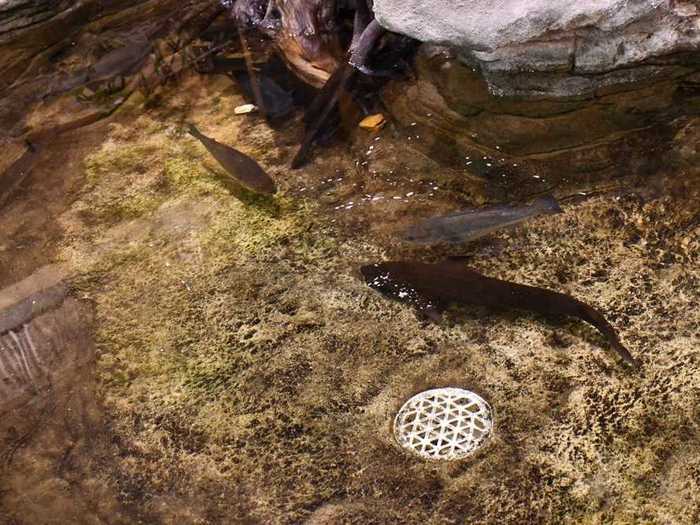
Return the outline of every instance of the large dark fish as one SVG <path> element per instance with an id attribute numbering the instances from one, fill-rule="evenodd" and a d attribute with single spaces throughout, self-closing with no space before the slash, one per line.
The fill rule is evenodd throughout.
<path id="1" fill-rule="evenodd" d="M 578 317 L 596 327 L 607 339 L 615 351 L 630 365 L 637 367 L 637 363 L 620 341 L 615 330 L 598 310 L 568 295 L 541 288 L 519 284 L 485 276 L 467 267 L 461 261 L 447 260 L 436 264 L 416 262 L 387 262 L 364 266 L 360 270 L 367 285 L 394 299 L 411 304 L 433 320 L 439 320 L 441 313 L 452 304 L 474 305 L 495 308 L 505 308 L 530 311 L 545 315 Z"/>
<path id="2" fill-rule="evenodd" d="M 492 232 L 508 227 L 513 226 L 540 215 L 561 213 L 562 209 L 553 197 L 549 196 L 536 199 L 532 204 L 515 206 L 507 205 L 491 206 L 453 213 L 449 215 L 432 218 L 412 226 L 405 231 L 403 238 L 407 241 L 420 244 L 430 244 L 442 242 L 455 244 L 470 241 L 484 236 Z"/>
<path id="3" fill-rule="evenodd" d="M 276 187 L 273 180 L 260 166 L 255 160 L 231 147 L 220 143 L 202 134 L 194 125 L 189 125 L 189 132 L 200 141 L 217 161 L 232 177 L 248 188 L 258 193 L 271 194 L 276 193 Z"/>

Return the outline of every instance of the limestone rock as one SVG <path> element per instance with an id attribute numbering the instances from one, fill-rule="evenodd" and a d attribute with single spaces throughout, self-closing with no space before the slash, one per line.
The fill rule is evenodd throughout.
<path id="1" fill-rule="evenodd" d="M 65 9 L 76 2 L 65 1 L 27 0 L 0 0 L 0 34 L 24 28 L 48 19 Z"/>
<path id="2" fill-rule="evenodd" d="M 480 68 L 493 94 L 551 98 L 592 96 L 596 89 L 652 78 L 667 78 L 678 74 L 678 66 L 692 62 L 687 54 L 700 49 L 700 2 L 696 0 L 583 0 L 575 2 L 554 2 L 544 0 L 375 0 L 374 8 L 377 19 L 386 28 L 426 42 L 448 45 L 457 49 L 463 60 Z"/>

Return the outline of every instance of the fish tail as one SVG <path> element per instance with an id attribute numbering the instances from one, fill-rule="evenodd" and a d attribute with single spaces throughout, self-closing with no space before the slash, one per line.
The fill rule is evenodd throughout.
<path id="1" fill-rule="evenodd" d="M 194 124 L 190 123 L 186 126 L 188 126 L 188 132 L 192 135 L 197 138 L 201 138 L 202 134 L 201 133 Z"/>
<path id="2" fill-rule="evenodd" d="M 552 195 L 549 195 L 536 199 L 533 204 L 544 211 L 549 214 L 553 214 L 562 213 L 563 211 L 556 199 Z"/>
<path id="3" fill-rule="evenodd" d="M 634 358 L 626 347 L 620 341 L 616 331 L 612 326 L 605 318 L 601 312 L 590 306 L 580 301 L 575 301 L 577 302 L 579 317 L 583 319 L 598 329 L 608 340 L 615 351 L 619 354 L 622 359 L 634 368 L 639 368 L 639 364 Z"/>

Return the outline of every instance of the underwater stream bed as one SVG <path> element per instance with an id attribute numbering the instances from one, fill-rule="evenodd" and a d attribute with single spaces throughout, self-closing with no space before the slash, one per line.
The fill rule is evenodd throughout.
<path id="1" fill-rule="evenodd" d="M 700 353 L 700 233 L 697 168 L 700 118 L 681 114 L 637 131 L 639 111 L 609 142 L 599 128 L 565 134 L 543 115 L 516 121 L 493 108 L 447 113 L 429 80 L 444 59 L 419 55 L 415 72 L 385 84 L 370 111 L 383 114 L 387 124 L 375 129 L 360 129 L 361 108 L 343 109 L 339 133 L 318 142 L 304 167 L 290 169 L 301 142 L 307 95 L 299 95 L 283 118 L 271 123 L 259 112 L 236 114 L 234 109 L 252 101 L 246 87 L 230 76 L 186 70 L 151 93 L 79 89 L 32 105 L 17 126 L 29 133 L 115 106 L 107 116 L 40 141 L 40 154 L 25 178 L 0 203 L 0 312 L 23 298 L 35 298 L 33 316 L 18 330 L 0 331 L 0 353 L 14 346 L 33 352 L 27 362 L 0 360 L 21 374 L 0 376 L 0 524 L 49 523 L 569 523 L 696 523 L 700 516 Z M 359 268 L 385 260 L 440 261 L 452 256 L 466 256 L 468 265 L 488 276 L 566 293 L 600 309 L 641 366 L 638 372 L 625 367 L 602 335 L 583 321 L 473 307 L 450 308 L 437 323 L 367 287 Z M 396 443 L 391 425 L 405 401 L 421 391 L 445 386 L 469 389 L 486 400 L 494 412 L 494 431 L 480 451 L 456 462 L 430 462 L 406 453 Z M 470 242 L 417 245 L 402 238 L 411 224 L 466 208 L 510 203 L 518 206 L 551 194 L 564 213 L 546 214 Z M 253 158 L 276 183 L 275 195 L 259 195 L 235 182 L 187 130 L 192 123 L 204 134 Z M 25 146 L 4 138 L 3 170 L 23 154 Z M 624 98 L 623 108 L 647 106 L 664 90 Z M 471 118 L 487 121 L 482 135 L 462 125 Z M 607 99 L 594 108 L 566 108 L 589 116 L 612 103 Z M 60 61 L 69 70 L 85 40 Z M 252 43 L 254 59 L 265 55 Z"/>

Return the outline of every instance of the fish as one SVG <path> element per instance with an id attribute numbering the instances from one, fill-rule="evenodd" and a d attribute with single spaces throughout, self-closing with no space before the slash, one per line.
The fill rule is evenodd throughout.
<path id="1" fill-rule="evenodd" d="M 48 91 L 42 95 L 43 99 L 60 95 L 84 85 L 95 85 L 114 78 L 127 76 L 136 72 L 146 60 L 152 46 L 149 42 L 140 40 L 134 43 L 116 49 L 108 53 L 94 64 L 62 78 L 56 86 L 50 87 Z"/>
<path id="2" fill-rule="evenodd" d="M 541 215 L 557 214 L 563 211 L 556 200 L 551 196 L 547 196 L 536 199 L 530 205 L 502 205 L 490 206 L 462 211 L 443 216 L 434 217 L 411 226 L 403 232 L 402 238 L 410 243 L 421 244 L 434 244 L 439 243 L 458 244 L 474 240 L 501 229 L 514 226 Z"/>
<path id="3" fill-rule="evenodd" d="M 367 285 L 390 298 L 414 306 L 419 312 L 435 322 L 439 322 L 444 311 L 451 305 L 470 305 L 498 309 L 522 310 L 549 316 L 569 316 L 583 320 L 598 329 L 625 362 L 635 368 L 640 367 L 627 348 L 622 344 L 616 331 L 599 310 L 569 295 L 543 288 L 525 285 L 486 276 L 466 266 L 462 259 L 448 259 L 438 263 L 428 263 L 409 261 L 392 261 L 361 266 L 360 271 Z"/>
<path id="4" fill-rule="evenodd" d="M 123 47 L 118 48 L 108 53 L 88 69 L 88 82 L 103 81 L 118 76 L 127 76 L 136 72 L 145 61 L 152 48 L 150 42 L 144 40 L 140 40 Z"/>
<path id="5" fill-rule="evenodd" d="M 254 192 L 265 194 L 275 194 L 277 190 L 274 181 L 254 159 L 231 147 L 223 144 L 202 134 L 194 125 L 189 124 L 189 133 L 199 140 L 223 168 L 237 181 Z"/>

